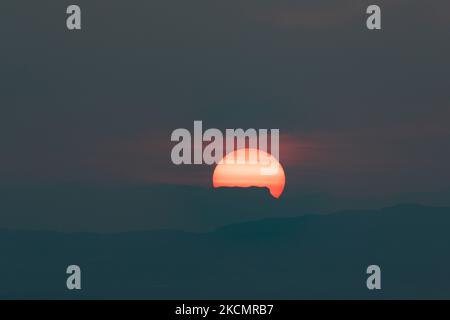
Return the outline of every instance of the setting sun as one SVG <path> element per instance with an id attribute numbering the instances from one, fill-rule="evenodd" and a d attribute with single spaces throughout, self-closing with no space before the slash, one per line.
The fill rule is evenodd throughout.
<path id="1" fill-rule="evenodd" d="M 271 195 L 276 198 L 279 198 L 283 191 L 285 184 L 285 173 L 279 161 L 273 156 L 263 151 L 256 149 L 249 149 L 247 148 L 234 151 L 229 153 L 219 162 L 214 171 L 213 176 L 213 184 L 214 188 L 223 187 L 264 187 L 269 189 Z"/>

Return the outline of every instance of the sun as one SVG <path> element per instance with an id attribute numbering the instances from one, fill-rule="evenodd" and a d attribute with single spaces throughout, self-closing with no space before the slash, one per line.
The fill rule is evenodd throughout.
<path id="1" fill-rule="evenodd" d="M 277 159 L 270 154 L 262 150 L 245 148 L 233 151 L 224 156 L 222 160 L 217 165 L 213 174 L 213 188 L 224 187 L 264 187 L 269 189 L 271 195 L 276 198 L 280 198 L 285 186 L 285 174 L 283 168 Z"/>

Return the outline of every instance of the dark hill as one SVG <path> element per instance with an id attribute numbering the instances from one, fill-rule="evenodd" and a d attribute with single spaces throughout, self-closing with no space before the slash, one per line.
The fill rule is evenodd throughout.
<path id="1" fill-rule="evenodd" d="M 351 211 L 321 216 L 313 215 L 290 218 L 271 219 L 230 225 L 208 233 L 193 233 L 169 231 L 134 232 L 111 234 L 0 231 L 0 250 L 2 257 L 0 264 L 0 297 L 9 298 L 188 298 L 361 298 L 450 298 L 450 208 L 440 208 L 411 205 L 400 205 L 375 211 Z M 70 264 L 80 264 L 83 274 L 82 291 L 77 293 L 65 290 L 65 267 Z M 366 290 L 366 266 L 377 263 L 382 268 L 382 291 L 375 292 Z"/>

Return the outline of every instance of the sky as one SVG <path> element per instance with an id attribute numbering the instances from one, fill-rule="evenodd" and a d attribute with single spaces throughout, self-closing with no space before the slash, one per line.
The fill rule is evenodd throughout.
<path id="1" fill-rule="evenodd" d="M 377 1 L 382 9 L 382 31 L 368 31 L 365 27 L 365 8 L 373 1 L 313 1 L 265 0 L 189 1 L 174 0 L 134 1 L 132 6 L 125 1 L 77 1 L 82 10 L 82 31 L 68 32 L 65 25 L 67 1 L 8 1 L 0 3 L 0 148 L 0 186 L 5 187 L 19 185 L 40 185 L 64 183 L 97 184 L 145 184 L 166 183 L 210 186 L 213 168 L 205 166 L 174 166 L 170 160 L 170 133 L 177 128 L 193 129 L 193 120 L 202 120 L 205 128 L 280 128 L 281 162 L 286 170 L 287 190 L 302 190 L 354 196 L 402 193 L 436 193 L 444 203 L 450 194 L 450 126 L 450 83 L 449 2 L 437 0 L 432 3 L 417 0 Z"/>

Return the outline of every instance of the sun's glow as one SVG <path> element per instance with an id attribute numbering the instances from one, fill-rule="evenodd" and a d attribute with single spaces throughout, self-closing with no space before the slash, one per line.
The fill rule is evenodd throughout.
<path id="1" fill-rule="evenodd" d="M 213 174 L 213 185 L 215 188 L 222 187 L 265 187 L 269 189 L 271 195 L 278 199 L 284 190 L 285 182 L 285 174 L 281 165 L 277 159 L 268 153 L 257 149 L 249 149 L 247 148 L 234 151 L 227 154 L 217 165 Z M 271 168 L 276 170 L 266 170 Z"/>

